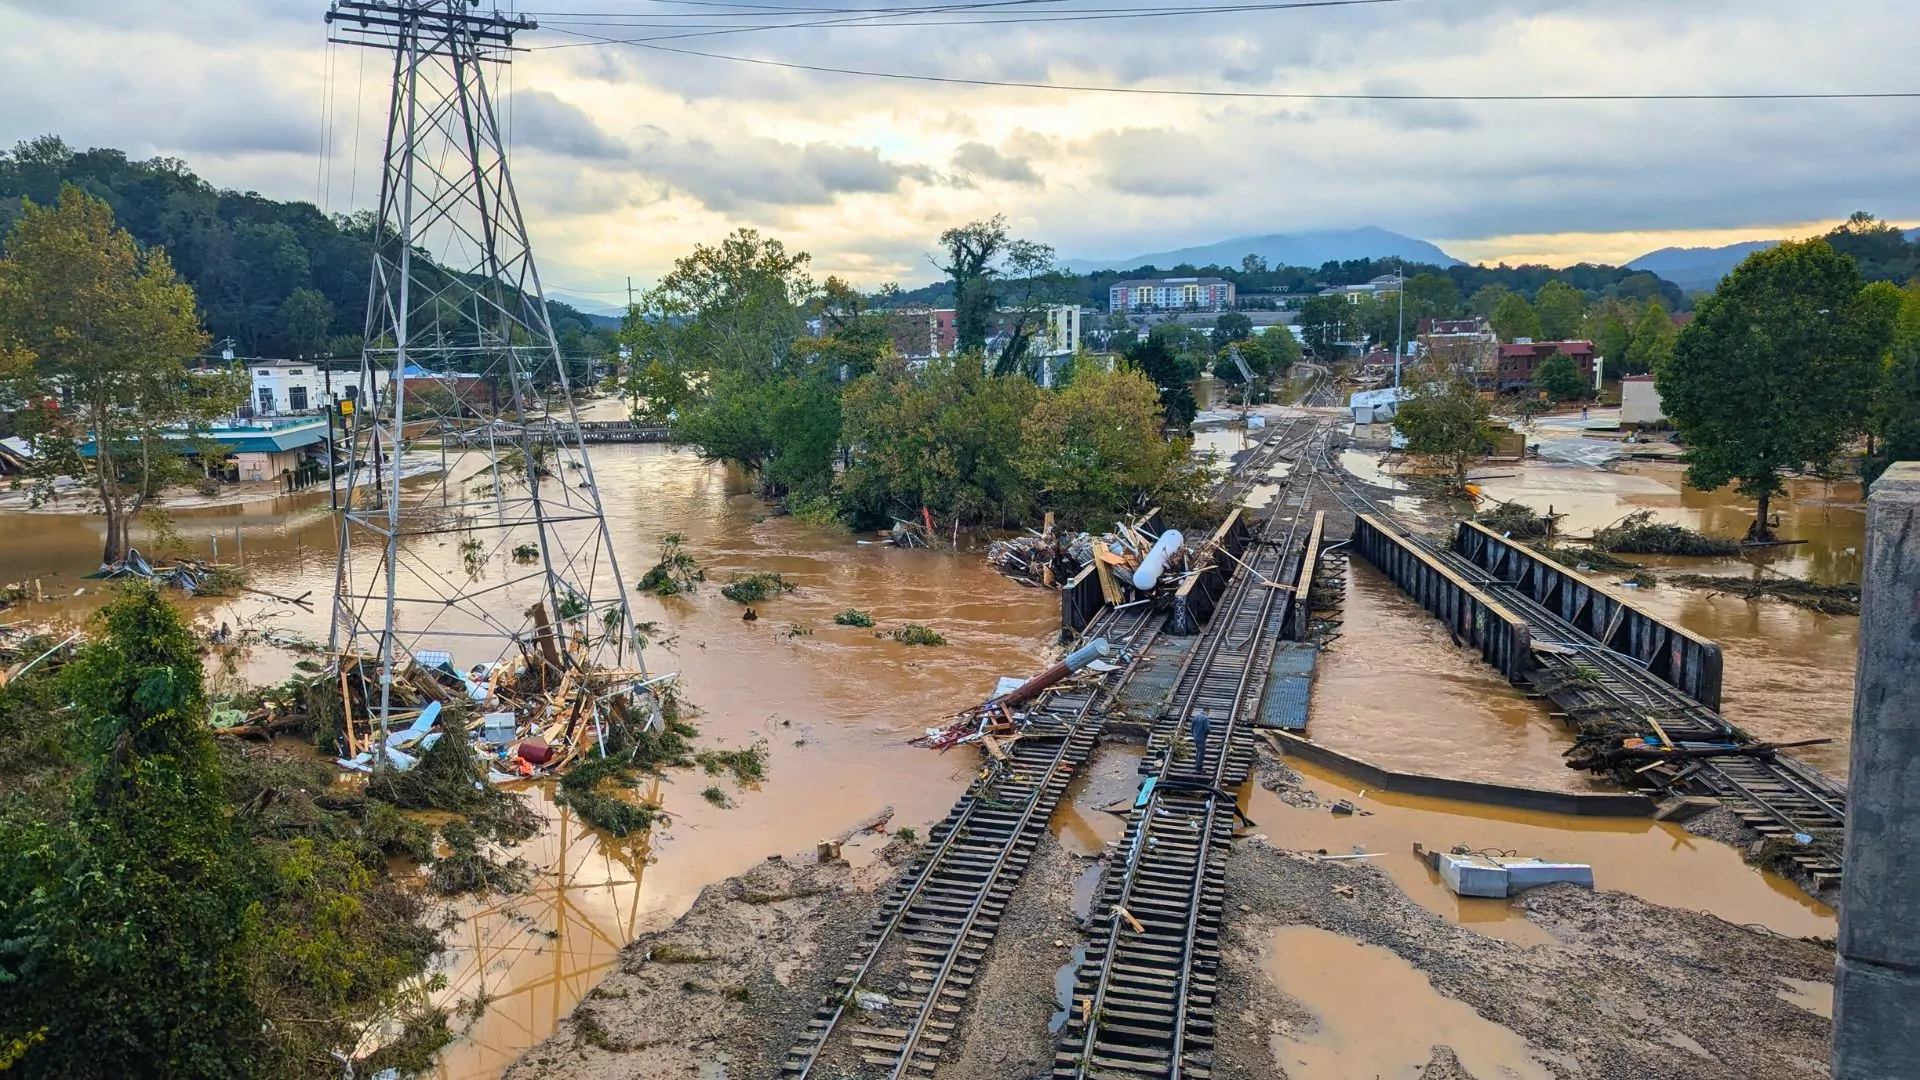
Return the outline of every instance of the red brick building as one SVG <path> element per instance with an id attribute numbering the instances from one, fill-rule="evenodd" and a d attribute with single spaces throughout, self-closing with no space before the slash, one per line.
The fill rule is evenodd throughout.
<path id="1" fill-rule="evenodd" d="M 1592 341 L 1572 340 L 1571 341 L 1523 342 L 1499 345 L 1493 390 L 1501 391 L 1529 386 L 1538 364 L 1557 352 L 1566 355 L 1574 361 L 1586 383 L 1592 385 L 1596 351 Z"/>

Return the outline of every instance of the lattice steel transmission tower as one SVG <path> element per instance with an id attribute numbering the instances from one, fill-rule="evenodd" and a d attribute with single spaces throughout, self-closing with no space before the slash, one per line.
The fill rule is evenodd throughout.
<path id="1" fill-rule="evenodd" d="M 640 647 L 575 407 L 569 373 L 553 332 L 509 168 L 489 78 L 509 59 L 514 34 L 536 28 L 527 18 L 475 11 L 469 0 L 336 0 L 326 15 L 332 42 L 369 46 L 394 55 L 361 370 L 345 417 L 352 458 L 345 475 L 330 644 L 343 669 L 356 671 L 377 730 L 386 731 L 393 675 L 423 650 L 450 652 L 460 669 L 520 655 L 562 680 L 566 671 L 622 672 L 622 694 L 644 679 Z"/>

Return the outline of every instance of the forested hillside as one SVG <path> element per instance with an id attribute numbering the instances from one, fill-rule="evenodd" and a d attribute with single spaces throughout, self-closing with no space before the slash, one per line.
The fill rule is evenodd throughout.
<path id="1" fill-rule="evenodd" d="M 0 153 L 0 236 L 20 216 L 23 197 L 41 206 L 53 203 L 68 182 L 111 205 L 117 223 L 144 245 L 164 247 L 179 274 L 194 287 L 206 327 L 216 341 L 231 339 L 242 356 L 358 355 L 371 265 L 370 214 L 327 216 L 311 203 L 276 201 L 255 193 L 217 190 L 176 158 L 134 161 L 117 149 L 75 151 L 56 136 L 44 136 Z M 596 330 L 586 315 L 562 303 L 548 305 L 564 353 L 570 360 L 609 352 L 611 333 Z"/>

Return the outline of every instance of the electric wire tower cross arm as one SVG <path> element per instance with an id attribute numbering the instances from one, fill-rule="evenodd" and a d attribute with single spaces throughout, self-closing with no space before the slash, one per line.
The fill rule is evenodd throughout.
<path id="1" fill-rule="evenodd" d="M 473 12 L 471 0 L 336 0 L 326 15 L 331 41 L 382 49 L 394 57 L 378 208 L 370 223 L 373 252 L 362 359 L 345 437 L 349 450 L 340 508 L 338 561 L 330 647 L 344 671 L 358 672 L 363 700 L 381 735 L 375 765 L 385 764 L 393 675 L 423 649 L 455 652 L 462 667 L 524 654 L 559 681 L 565 673 L 619 672 L 630 694 L 646 679 L 638 638 L 574 406 L 572 381 L 549 318 L 487 76 L 507 60 L 516 33 L 537 27 L 529 18 Z"/>

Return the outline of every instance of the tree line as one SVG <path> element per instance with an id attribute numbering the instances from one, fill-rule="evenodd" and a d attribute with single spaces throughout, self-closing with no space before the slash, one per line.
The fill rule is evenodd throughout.
<path id="1" fill-rule="evenodd" d="M 1381 276 L 1403 274 L 1409 279 L 1425 275 L 1447 278 L 1458 296 L 1470 296 L 1488 285 L 1531 296 L 1549 281 L 1560 281 L 1592 297 L 1616 296 L 1639 299 L 1658 298 L 1668 310 L 1683 310 L 1687 300 L 1678 286 L 1650 272 L 1585 263 L 1559 269 L 1540 265 L 1506 266 L 1439 266 L 1394 258 L 1366 258 L 1326 262 L 1317 268 L 1269 265 L 1260 256 L 1249 254 L 1236 266 L 1179 264 L 1164 268 L 1149 264 L 1125 270 L 1102 270 L 1081 274 L 1059 272 L 1060 300 L 1105 309 L 1111 286 L 1123 280 L 1167 276 L 1213 276 L 1234 283 L 1242 307 L 1258 309 L 1299 306 L 1305 295 L 1332 287 L 1364 284 Z M 956 293 L 952 279 L 897 294 L 899 302 L 941 307 L 955 305 Z"/>
<path id="2" fill-rule="evenodd" d="M 1167 333 L 1140 343 L 1116 364 L 1083 353 L 1050 370 L 1051 389 L 1036 379 L 1034 282 L 1051 262 L 1050 251 L 1008 237 L 997 219 L 953 229 L 941 238 L 952 286 L 968 302 L 956 313 L 957 349 L 949 355 L 908 359 L 895 343 L 926 336 L 925 316 L 884 306 L 893 291 L 867 295 L 836 278 L 813 279 L 809 256 L 748 228 L 735 231 L 716 246 L 698 245 L 634 305 L 620 335 L 633 353 L 621 380 L 637 417 L 670 424 L 676 440 L 751 473 L 765 496 L 782 498 L 802 516 L 867 527 L 930 513 L 968 525 L 1010 525 L 1052 510 L 1068 525 L 1096 526 L 1134 506 L 1158 502 L 1176 519 L 1200 514 L 1208 483 L 1179 430 L 1192 415 L 1186 355 L 1173 352 Z"/>
<path id="3" fill-rule="evenodd" d="M 375 224 L 371 212 L 328 215 L 309 202 L 272 200 L 255 193 L 215 189 L 179 159 L 160 157 L 138 162 L 116 149 L 77 150 L 50 134 L 0 152 L 0 234 L 23 215 L 28 204 L 52 206 L 68 185 L 110 206 L 115 220 L 144 250 L 163 249 L 176 273 L 193 288 L 211 342 L 231 340 L 241 356 L 357 358 L 361 352 Z M 611 349 L 612 330 L 566 304 L 547 302 L 564 360 L 571 364 L 604 357 Z"/>

